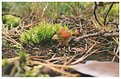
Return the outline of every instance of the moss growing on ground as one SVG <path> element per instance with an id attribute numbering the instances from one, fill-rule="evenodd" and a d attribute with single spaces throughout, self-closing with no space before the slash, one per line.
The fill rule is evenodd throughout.
<path id="1" fill-rule="evenodd" d="M 34 27 L 27 31 L 21 34 L 20 39 L 20 40 L 23 44 L 34 43 L 36 44 L 41 43 L 45 43 L 49 41 L 50 42 L 53 40 L 51 39 L 54 34 L 58 32 L 58 31 L 62 26 L 61 24 L 57 24 L 47 23 L 41 23 L 34 26 Z M 67 26 L 63 26 L 65 27 L 67 28 Z"/>

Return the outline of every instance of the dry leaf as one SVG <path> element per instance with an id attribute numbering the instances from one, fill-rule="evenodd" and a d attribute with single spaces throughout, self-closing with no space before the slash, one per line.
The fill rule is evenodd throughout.
<path id="1" fill-rule="evenodd" d="M 75 70 L 82 73 L 93 76 L 102 77 L 112 77 L 110 76 L 114 77 L 112 76 L 117 77 L 119 76 L 119 63 L 113 62 L 106 62 L 92 61 L 88 61 L 84 64 L 79 64 L 71 66 L 75 69 L 73 70 Z"/>

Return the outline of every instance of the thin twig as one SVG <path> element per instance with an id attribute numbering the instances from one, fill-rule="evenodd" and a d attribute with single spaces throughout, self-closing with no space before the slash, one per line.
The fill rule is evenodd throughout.
<path id="1" fill-rule="evenodd" d="M 93 13 L 95 18 L 95 19 L 98 23 L 101 27 L 102 25 L 99 21 L 97 17 L 96 12 L 97 6 L 98 6 L 96 2 L 94 2 L 94 6 L 95 4 Z"/>
<path id="2" fill-rule="evenodd" d="M 108 15 L 113 6 L 114 2 L 113 1 L 109 8 L 105 16 L 104 17 L 104 26 L 106 24 L 107 18 Z"/>
<path id="3" fill-rule="evenodd" d="M 65 69 L 63 66 L 65 66 L 67 62 L 67 58 L 65 61 L 64 59 L 64 64 L 63 65 L 60 70 L 62 71 L 66 70 Z M 64 75 L 63 73 L 62 76 Z"/>
<path id="4" fill-rule="evenodd" d="M 77 55 L 73 56 L 72 58 L 69 58 L 71 59 L 67 61 L 66 64 L 67 66 L 73 59 L 74 61 L 75 56 L 76 57 L 78 56 Z"/>
<path id="5" fill-rule="evenodd" d="M 80 61 L 82 61 L 94 53 L 98 53 L 96 52 L 100 49 L 97 49 L 93 51 L 88 54 L 86 54 L 86 55 L 82 57 Z"/>

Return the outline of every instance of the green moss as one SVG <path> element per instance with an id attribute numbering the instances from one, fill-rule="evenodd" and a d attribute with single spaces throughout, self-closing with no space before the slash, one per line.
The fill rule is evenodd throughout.
<path id="1" fill-rule="evenodd" d="M 3 17 L 2 15 L 3 24 L 7 24 L 9 26 L 16 27 L 19 23 L 20 22 L 20 18 L 12 15 L 4 15 Z"/>
<path id="2" fill-rule="evenodd" d="M 47 23 L 41 23 L 36 25 L 34 26 L 36 27 L 31 28 L 31 29 L 21 34 L 20 39 L 20 40 L 23 44 L 34 43 L 36 44 L 41 43 L 51 42 L 53 40 L 51 39 L 53 35 L 57 33 L 60 28 L 62 27 L 61 24 L 57 24 Z M 67 26 L 63 26 L 66 27 L 67 29 Z"/>

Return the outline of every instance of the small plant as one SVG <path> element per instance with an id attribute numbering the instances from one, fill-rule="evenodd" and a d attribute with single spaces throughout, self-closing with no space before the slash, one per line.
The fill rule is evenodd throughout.
<path id="1" fill-rule="evenodd" d="M 21 65 L 25 65 L 27 60 L 27 56 L 26 51 L 22 50 L 21 49 L 19 53 Z"/>
<path id="2" fill-rule="evenodd" d="M 27 31 L 21 34 L 20 39 L 21 42 L 25 44 L 30 43 L 35 43 L 36 44 L 41 43 L 45 43 L 49 41 L 49 42 L 52 41 L 51 39 L 54 34 L 58 32 L 58 30 L 62 27 L 61 24 L 57 24 L 45 23 L 41 23 L 36 25 L 34 25 L 36 26 Z"/>

